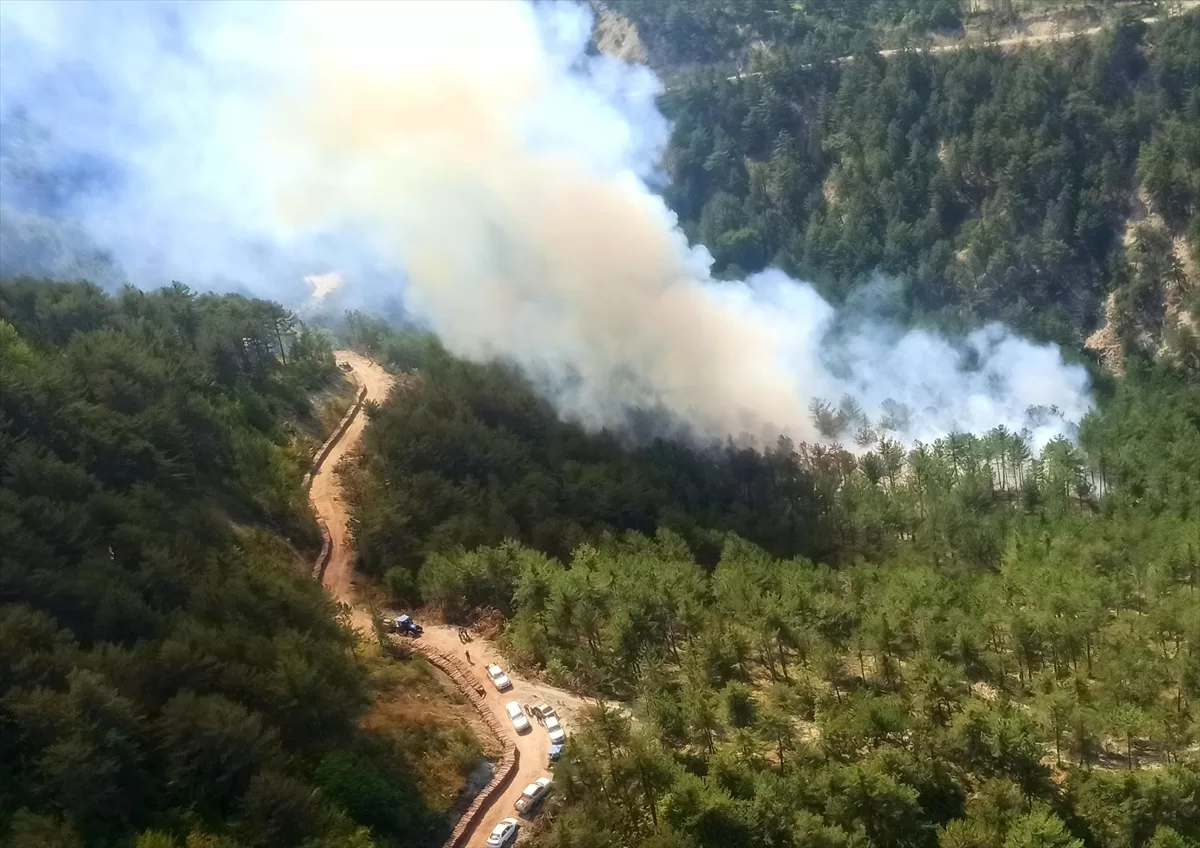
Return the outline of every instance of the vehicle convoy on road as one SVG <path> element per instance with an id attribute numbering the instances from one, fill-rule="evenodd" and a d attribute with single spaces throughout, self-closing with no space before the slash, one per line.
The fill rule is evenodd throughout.
<path id="1" fill-rule="evenodd" d="M 505 818 L 499 822 L 488 837 L 486 843 L 489 848 L 502 848 L 511 844 L 515 840 L 519 827 L 519 823 L 517 819 L 513 818 Z"/>
<path id="2" fill-rule="evenodd" d="M 548 793 L 551 785 L 551 778 L 547 776 L 539 779 L 525 787 L 520 798 L 517 799 L 514 805 L 518 813 L 527 815 L 537 808 Z"/>
<path id="3" fill-rule="evenodd" d="M 489 678 L 499 692 L 511 688 L 511 682 L 508 677 L 498 665 L 492 664 L 488 664 L 486 670 Z"/>
<path id="4" fill-rule="evenodd" d="M 427 624 L 424 628 L 414 622 L 415 631 L 404 628 L 410 637 L 420 635 L 418 642 L 438 654 L 460 657 L 469 648 L 468 664 L 473 664 L 472 674 L 460 683 L 465 692 L 473 689 L 491 715 L 502 722 L 509 716 L 505 705 L 518 693 L 536 707 L 530 710 L 528 722 L 532 726 L 534 714 L 541 718 L 557 713 L 548 704 L 548 698 L 565 709 L 585 710 L 586 700 L 550 686 L 515 676 L 511 679 L 499 664 L 504 662 L 490 639 L 464 640 L 462 630 L 449 625 Z M 343 496 L 334 469 L 338 461 L 360 442 L 368 409 L 358 415 L 315 476 L 311 495 L 314 507 L 331 531 L 333 554 L 323 582 L 338 599 L 352 607 L 355 627 L 366 635 L 375 631 L 373 616 L 357 595 L 352 579 L 355 558 Z M 563 748 L 552 744 L 548 736 L 528 731 L 511 735 L 521 757 L 506 788 L 489 799 L 482 814 L 464 836 L 463 845 L 509 848 L 518 838 L 519 824 L 514 806 L 525 788 L 547 774 Z M 337 351 L 337 359 L 353 361 L 353 381 L 369 390 L 368 398 L 375 402 L 384 401 L 396 381 L 375 363 L 349 351 Z M 385 631 L 399 635 L 399 616 L 393 613 L 381 621 Z"/>
<path id="5" fill-rule="evenodd" d="M 515 729 L 520 733 L 524 733 L 530 729 L 530 723 L 519 702 L 514 700 L 505 704 L 505 709 Z"/>

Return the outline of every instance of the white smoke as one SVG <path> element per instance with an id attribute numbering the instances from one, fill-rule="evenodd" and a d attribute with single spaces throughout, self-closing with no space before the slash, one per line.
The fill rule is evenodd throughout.
<path id="1" fill-rule="evenodd" d="M 770 269 L 741 283 L 713 282 L 707 250 L 689 246 L 673 214 L 650 189 L 669 130 L 654 102 L 661 87 L 649 70 L 585 53 L 592 18 L 584 8 L 567 3 L 423 2 L 96 4 L 6 1 L 0 8 L 0 117 L 37 128 L 39 157 L 57 162 L 84 155 L 111 164 L 115 179 L 74 193 L 64 213 L 138 282 L 158 284 L 172 278 L 223 288 L 239 280 L 258 293 L 288 299 L 312 294 L 303 277 L 340 271 L 344 288 L 362 284 L 381 265 L 394 269 L 407 307 L 428 321 L 451 350 L 466 357 L 513 359 L 544 385 L 566 414 L 595 426 L 621 426 L 631 409 L 664 410 L 703 438 L 812 439 L 811 400 L 850 395 L 873 420 L 895 399 L 912 410 L 902 435 L 928 439 L 953 430 L 1023 429 L 1029 407 L 1056 405 L 1065 419 L 1041 423 L 1033 436 L 1044 442 L 1090 409 L 1086 373 L 1063 361 L 1056 347 L 1034 345 L 995 325 L 980 329 L 959 345 L 925 331 L 901 332 L 877 321 L 832 331 L 839 316 L 810 286 Z M 0 170 L 0 187 L 19 184 L 11 162 Z"/>

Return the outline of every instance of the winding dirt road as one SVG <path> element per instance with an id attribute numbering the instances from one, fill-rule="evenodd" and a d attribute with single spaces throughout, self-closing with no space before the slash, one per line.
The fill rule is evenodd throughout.
<path id="1" fill-rule="evenodd" d="M 1027 32 L 1006 37 L 987 40 L 976 35 L 932 45 L 913 45 L 906 48 L 889 48 L 878 50 L 878 56 L 891 57 L 907 52 L 921 54 L 942 54 L 974 47 L 1017 48 L 1055 42 L 1065 42 L 1072 39 L 1094 37 L 1112 26 L 1108 23 L 1087 28 L 1074 30 L 1068 28 L 1039 33 Z M 1143 24 L 1152 25 L 1167 17 L 1174 17 L 1188 12 L 1200 5 L 1200 0 L 1179 0 L 1177 6 L 1166 15 L 1141 18 Z M 726 78 L 729 82 L 762 76 L 762 71 L 739 72 Z M 840 65 L 853 63 L 853 54 L 829 60 L 825 63 Z M 813 68 L 812 63 L 800 66 L 804 69 Z"/>
<path id="2" fill-rule="evenodd" d="M 343 499 L 336 469 L 338 463 L 360 440 L 366 425 L 366 415 L 360 411 L 313 477 L 309 496 L 318 517 L 328 529 L 332 542 L 332 554 L 323 576 L 323 584 L 338 600 L 352 607 L 351 621 L 355 628 L 366 634 L 372 633 L 371 613 L 357 606 L 353 583 L 354 555 L 350 542 L 347 509 Z M 385 400 L 395 381 L 380 365 L 357 353 L 343 350 L 335 352 L 337 363 L 348 363 L 352 367 L 348 375 L 360 388 L 366 388 L 368 401 L 381 402 Z"/>
<path id="3" fill-rule="evenodd" d="M 465 658 L 469 651 L 471 666 L 486 694 L 486 704 L 505 729 L 510 740 L 520 752 L 520 763 L 516 774 L 503 791 L 490 801 L 478 823 L 462 843 L 467 848 L 485 848 L 487 835 L 502 818 L 516 815 L 513 805 L 528 784 L 549 773 L 547 766 L 550 743 L 545 729 L 531 720 L 531 728 L 523 734 L 517 734 L 505 712 L 505 704 L 513 700 L 529 705 L 547 703 L 556 709 L 568 734 L 590 702 L 565 691 L 524 679 L 510 671 L 494 645 L 486 640 L 476 638 L 464 645 L 457 636 L 457 629 L 452 626 L 427 624 L 422 639 L 445 652 Z M 339 461 L 358 444 L 366 427 L 366 414 L 359 412 L 313 476 L 310 498 L 318 517 L 327 526 L 332 542 L 332 552 L 322 583 L 337 599 L 351 607 L 351 624 L 364 635 L 373 636 L 371 613 L 358 603 L 353 578 L 355 558 L 349 534 L 348 515 L 335 469 Z M 396 381 L 380 365 L 361 355 L 350 351 L 336 351 L 336 361 L 352 366 L 348 376 L 367 391 L 367 399 L 377 402 L 385 400 Z M 504 667 L 512 683 L 512 688 L 500 694 L 489 681 L 483 667 L 492 661 Z"/>
<path id="4" fill-rule="evenodd" d="M 521 753 L 516 775 L 494 799 L 464 843 L 469 848 L 485 848 L 487 835 L 505 817 L 517 817 L 514 805 L 526 786 L 543 776 L 549 776 L 548 759 L 551 744 L 546 729 L 531 719 L 529 731 L 517 734 L 505 710 L 505 703 L 515 700 L 524 705 L 548 704 L 555 709 L 567 735 L 576 727 L 584 710 L 592 706 L 592 702 L 560 689 L 525 679 L 511 671 L 493 643 L 476 637 L 465 645 L 459 641 L 456 628 L 444 625 L 426 625 L 423 640 L 444 651 L 464 658 L 469 652 L 472 669 L 483 685 L 487 705 L 505 728 L 508 738 Z M 513 687 L 500 693 L 489 681 L 484 667 L 489 663 L 496 663 L 504 669 Z"/>

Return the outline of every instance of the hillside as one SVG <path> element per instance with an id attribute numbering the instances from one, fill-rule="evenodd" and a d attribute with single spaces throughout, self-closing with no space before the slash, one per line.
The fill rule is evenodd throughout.
<path id="1" fill-rule="evenodd" d="M 598 706 L 554 772 L 557 798 L 529 837 L 536 846 L 942 846 L 958 848 L 1181 846 L 1198 842 L 1200 617 L 1200 399 L 1195 349 L 1197 214 L 1191 136 L 1200 116 L 1200 14 L 1147 25 L 1137 20 L 1045 50 L 975 49 L 878 55 L 880 41 L 830 45 L 824 62 L 780 32 L 740 70 L 723 64 L 737 45 L 704 55 L 714 28 L 734 43 L 752 33 L 736 15 L 754 16 L 770 4 L 607 4 L 599 46 L 666 72 L 664 107 L 673 122 L 662 191 L 693 241 L 708 246 L 723 276 L 737 280 L 772 263 L 815 283 L 834 301 L 853 301 L 880 274 L 892 282 L 883 307 L 903 321 L 959 328 L 998 318 L 1104 364 L 1119 378 L 1097 377 L 1097 410 L 1083 419 L 1078 439 L 1032 445 L 1029 433 L 1003 429 L 906 445 L 864 422 L 852 403 L 813 405 L 816 426 L 834 445 L 779 443 L 762 451 L 677 442 L 654 427 L 595 433 L 561 419 L 542 388 L 505 363 L 473 364 L 453 357 L 435 339 L 350 315 L 350 342 L 419 376 L 374 415 L 360 459 L 348 470 L 361 568 L 404 606 L 427 604 L 457 622 L 505 619 L 499 645 L 524 674 L 631 707 L 632 719 Z"/>
<path id="2" fill-rule="evenodd" d="M 546 800 L 523 814 L 506 848 L 1180 848 L 1200 845 L 1200 17 L 1196 3 L 1052 0 L 603 0 L 581 5 L 484 1 L 461 13 L 457 4 L 125 4 L 0 4 L 0 845 L 43 848 L 481 848 L 531 781 L 552 777 Z M 566 745 L 549 733 L 537 704 L 558 710 Z M 386 626 L 401 611 L 427 629 Z"/>
<path id="3" fill-rule="evenodd" d="M 172 846 L 419 846 L 435 844 L 448 827 L 445 815 L 479 753 L 470 732 L 452 718 L 429 722 L 422 713 L 443 703 L 439 688 L 420 666 L 397 668 L 363 656 L 353 636 L 338 623 L 337 608 L 309 575 L 319 539 L 301 483 L 321 429 L 308 400 L 337 374 L 327 339 L 272 302 L 196 294 L 180 284 L 150 294 L 126 288 L 113 297 L 90 285 L 6 279 L 0 283 L 0 743 L 0 841 L 12 846 L 168 848 Z"/>
<path id="4" fill-rule="evenodd" d="M 969 40 L 965 48 L 931 53 L 917 40 L 904 52 L 878 55 L 883 12 L 905 4 L 806 4 L 710 3 L 689 7 L 631 2 L 610 7 L 628 14 L 651 64 L 669 73 L 663 109 L 674 124 L 666 159 L 666 196 L 691 238 L 712 250 L 718 272 L 735 279 L 773 264 L 814 283 L 836 301 L 880 274 L 899 283 L 899 310 L 915 319 L 962 327 L 991 318 L 1074 347 L 1101 327 L 1092 345 L 1116 369 L 1123 363 L 1122 345 L 1175 360 L 1198 374 L 1196 322 L 1200 315 L 1200 148 L 1196 130 L 1200 104 L 1200 10 L 1171 16 L 1174 6 L 1121 8 L 1112 28 L 1074 39 L 1064 20 L 1060 40 L 1006 50 Z M 717 46 L 716 31 L 759 47 L 732 71 L 693 45 Z M 957 3 L 916 4 L 911 15 L 953 11 Z M 1140 19 L 1153 12 L 1163 19 L 1149 26 Z M 684 55 L 711 60 L 709 65 L 688 63 Z"/>
<path id="5" fill-rule="evenodd" d="M 1200 570 L 1200 396 L 1195 383 L 1164 367 L 1137 366 L 1084 423 L 1081 446 L 1059 441 L 1033 452 L 1024 435 L 1005 432 L 858 453 L 783 443 L 770 452 L 703 450 L 659 439 L 640 446 L 563 423 L 520 377 L 505 368 L 457 362 L 428 337 L 367 332 L 379 353 L 421 374 L 374 414 L 360 459 L 347 471 L 362 570 L 382 582 L 400 605 L 430 604 L 458 623 L 501 613 L 508 660 L 554 684 L 633 704 L 634 721 L 601 711 L 576 735 L 554 778 L 563 800 L 535 843 L 547 846 L 893 845 L 902 846 L 1174 846 L 1197 840 L 1200 724 Z"/>

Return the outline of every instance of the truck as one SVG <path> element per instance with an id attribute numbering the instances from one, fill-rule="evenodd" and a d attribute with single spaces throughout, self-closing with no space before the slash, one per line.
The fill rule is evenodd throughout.
<path id="1" fill-rule="evenodd" d="M 547 776 L 538 779 L 525 787 L 520 798 L 515 801 L 515 808 L 519 813 L 528 815 L 534 811 L 549 791 L 551 783 L 551 778 Z"/>
<path id="2" fill-rule="evenodd" d="M 423 629 L 420 625 L 413 621 L 409 615 L 400 615 L 395 622 L 395 630 L 402 635 L 408 635 L 414 637 L 420 637 L 423 633 Z"/>

